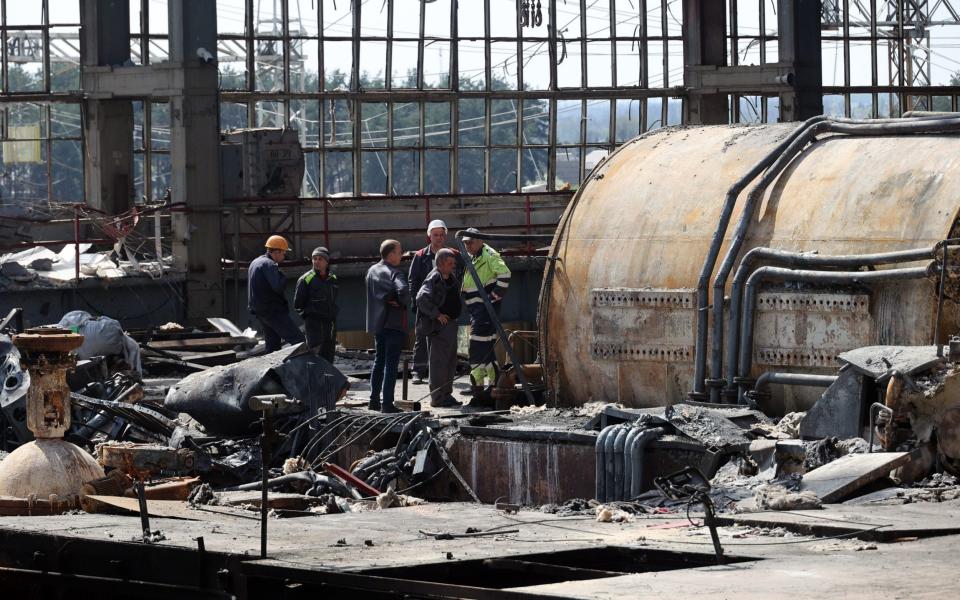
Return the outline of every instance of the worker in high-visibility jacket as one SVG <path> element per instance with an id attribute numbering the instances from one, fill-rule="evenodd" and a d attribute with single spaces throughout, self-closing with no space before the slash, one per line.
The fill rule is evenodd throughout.
<path id="1" fill-rule="evenodd" d="M 484 304 L 479 292 L 480 285 L 485 290 L 494 308 L 496 314 L 499 315 L 502 299 L 509 287 L 511 272 L 498 253 L 480 239 L 464 236 L 463 241 L 480 281 L 475 280 L 469 269 L 464 274 L 462 292 L 470 317 L 469 361 L 471 369 L 470 375 L 474 394 L 478 394 L 483 388 L 486 378 L 491 386 L 496 384 L 497 370 L 494 350 L 497 339 L 497 330 Z M 469 228 L 466 233 L 479 233 L 475 228 Z"/>

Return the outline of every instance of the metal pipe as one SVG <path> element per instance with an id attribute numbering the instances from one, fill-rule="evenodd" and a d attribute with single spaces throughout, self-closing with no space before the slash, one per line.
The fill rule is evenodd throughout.
<path id="1" fill-rule="evenodd" d="M 751 408 L 757 408 L 756 404 L 759 397 L 763 394 L 762 389 L 768 385 L 773 384 L 814 387 L 828 387 L 839 378 L 834 375 L 820 375 L 804 373 L 799 373 L 777 372 L 768 371 L 760 375 L 757 380 L 752 391 L 746 392 L 744 397 Z"/>
<path id="2" fill-rule="evenodd" d="M 614 473 L 613 462 L 616 438 L 622 425 L 613 425 L 614 428 L 605 440 L 605 463 L 604 468 L 605 472 L 604 487 L 604 502 L 613 499 L 614 477 Z"/>
<path id="3" fill-rule="evenodd" d="M 743 404 L 746 387 L 746 380 L 750 374 L 752 366 L 751 360 L 753 337 L 753 324 L 757 287 L 763 281 L 775 280 L 804 282 L 818 284 L 839 284 L 844 285 L 924 278 L 930 274 L 931 266 L 919 267 L 862 272 L 858 271 L 831 271 L 794 270 L 775 267 L 760 267 L 748 278 L 745 289 L 743 320 L 740 335 L 740 350 L 739 369 L 740 381 L 738 385 L 738 402 Z"/>
<path id="4" fill-rule="evenodd" d="M 728 189 L 718 221 L 717 228 L 713 235 L 709 249 L 698 279 L 696 304 L 697 316 L 694 369 L 694 390 L 691 396 L 695 399 L 703 400 L 705 385 L 707 332 L 709 324 L 708 305 L 709 301 L 709 281 L 718 257 L 733 211 L 734 206 L 739 195 L 748 184 L 761 173 L 809 127 L 828 118 L 822 115 L 810 118 L 803 123 Z"/>
<path id="5" fill-rule="evenodd" d="M 632 468 L 630 494 L 629 498 L 632 499 L 640 495 L 643 478 L 643 465 L 645 450 L 649 443 L 661 437 L 665 432 L 664 428 L 657 427 L 644 430 L 634 439 L 633 446 L 631 450 L 631 464 Z"/>
<path id="6" fill-rule="evenodd" d="M 603 502 L 605 497 L 605 470 L 606 466 L 605 449 L 606 438 L 608 437 L 614 426 L 608 426 L 601 431 L 595 444 L 596 469 L 595 474 L 595 499 L 600 502 Z"/>
<path id="7" fill-rule="evenodd" d="M 629 426 L 621 426 L 615 438 L 614 446 L 613 465 L 614 478 L 613 479 L 613 493 L 609 500 L 621 500 L 622 496 L 624 476 L 624 452 L 625 442 L 629 432 Z"/>
<path id="8" fill-rule="evenodd" d="M 636 437 L 640 434 L 642 430 L 636 427 L 631 427 L 625 439 L 623 457 L 623 474 L 622 487 L 618 491 L 618 499 L 623 500 L 627 500 L 632 484 L 632 447 Z"/>
<path id="9" fill-rule="evenodd" d="M 934 248 L 921 248 L 880 253 L 855 255 L 823 255 L 762 247 L 756 247 L 747 252 L 741 260 L 733 279 L 731 286 L 726 345 L 726 382 L 725 395 L 736 397 L 737 384 L 739 337 L 744 284 L 756 262 L 765 261 L 792 267 L 825 268 L 852 268 L 909 262 L 933 258 Z"/>
<path id="10" fill-rule="evenodd" d="M 749 181 L 765 169 L 761 178 L 747 196 L 731 241 L 714 281 L 712 354 L 715 358 L 711 376 L 711 401 L 719 401 L 723 331 L 723 300 L 726 281 L 744 241 L 756 208 L 770 185 L 805 147 L 820 134 L 831 133 L 850 135 L 897 135 L 927 133 L 941 133 L 960 130 L 960 117 L 948 118 L 935 116 L 912 119 L 889 119 L 867 120 L 813 118 L 806 121 L 729 190 L 718 227 L 714 235 L 709 252 L 700 276 L 697 299 L 698 319 L 695 352 L 695 397 L 701 399 L 707 382 L 705 377 L 707 332 L 709 317 L 706 311 L 707 301 L 707 284 L 724 238 L 736 198 Z"/>

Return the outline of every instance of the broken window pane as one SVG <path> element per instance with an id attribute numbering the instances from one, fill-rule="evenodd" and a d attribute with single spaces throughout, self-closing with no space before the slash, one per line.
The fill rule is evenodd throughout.
<path id="1" fill-rule="evenodd" d="M 560 147 L 556 149 L 556 160 L 555 189 L 559 190 L 570 189 L 575 189 L 579 186 L 580 178 L 580 152 L 579 148 L 568 148 Z"/>
<path id="2" fill-rule="evenodd" d="M 425 42 L 424 53 L 424 87 L 430 89 L 450 89 L 450 44 L 446 41 L 439 41 L 431 40 Z"/>
<path id="3" fill-rule="evenodd" d="M 220 104 L 220 129 L 223 130 L 246 128 L 248 126 L 247 113 L 247 105 L 242 103 L 235 103 L 229 102 Z"/>
<path id="4" fill-rule="evenodd" d="M 445 194 L 450 193 L 450 152 L 447 150 L 429 150 L 425 153 L 424 178 L 424 193 L 429 194 Z"/>
<path id="5" fill-rule="evenodd" d="M 256 103 L 256 126 L 261 127 L 271 127 L 280 128 L 285 126 L 285 121 L 284 108 L 282 102 L 268 101 L 261 101 Z"/>
<path id="6" fill-rule="evenodd" d="M 610 104 L 608 100 L 591 100 L 587 102 L 587 122 L 586 143 L 593 143 L 598 142 L 603 143 L 609 142 L 609 130 Z"/>
<path id="7" fill-rule="evenodd" d="M 151 129 L 150 133 L 151 143 L 152 150 L 169 150 L 171 136 L 170 107 L 169 103 L 164 102 L 160 103 L 155 102 L 151 104 Z"/>
<path id="8" fill-rule="evenodd" d="M 327 0 L 317 0 L 322 3 L 323 19 L 323 35 L 328 37 L 332 36 L 337 37 L 341 36 L 348 37 L 352 34 L 352 7 L 353 3 L 349 0 L 341 0 L 337 2 L 331 2 Z"/>
<path id="9" fill-rule="evenodd" d="M 490 163 L 490 193 L 511 193 L 517 190 L 517 148 L 508 148 L 506 149 L 492 149 Z"/>
<path id="10" fill-rule="evenodd" d="M 544 41 L 525 41 L 523 52 L 523 77 L 524 89 L 531 90 L 544 90 L 549 89 L 550 77 L 549 43 Z"/>
<path id="11" fill-rule="evenodd" d="M 549 130 L 550 124 L 549 101 L 545 99 L 526 99 L 523 104 L 523 138 L 522 143 L 532 145 L 547 144 L 549 141 Z"/>
<path id="12" fill-rule="evenodd" d="M 587 85 L 590 87 L 609 87 L 612 85 L 611 58 L 611 46 L 609 42 L 591 42 L 587 44 L 588 69 L 587 70 Z"/>
<path id="13" fill-rule="evenodd" d="M 642 5 L 637 1 L 633 0 L 629 0 L 626 4 L 621 1 L 617 2 L 616 11 L 616 34 L 618 37 L 638 39 L 640 35 L 640 9 Z"/>
<path id="14" fill-rule="evenodd" d="M 314 37 L 318 35 L 318 19 L 319 7 L 322 1 L 305 2 L 302 0 L 287 0 L 288 27 L 289 35 L 294 36 L 305 36 Z M 220 3 L 218 2 L 217 10 L 220 11 Z"/>
<path id="15" fill-rule="evenodd" d="M 605 38 L 610 37 L 610 0 L 594 0 L 587 3 L 585 16 L 587 37 L 592 39 Z M 629 10 L 629 6 L 624 3 L 623 9 Z"/>
<path id="16" fill-rule="evenodd" d="M 481 41 L 460 41 L 458 48 L 458 78 L 460 90 L 486 90 L 485 51 L 485 43 Z"/>
<path id="17" fill-rule="evenodd" d="M 300 142 L 303 147 L 308 147 L 315 148 L 319 146 L 320 138 L 319 111 L 320 102 L 316 100 L 290 100 L 290 116 L 289 123 L 292 128 L 298 131 L 298 135 Z"/>
<path id="18" fill-rule="evenodd" d="M 430 102 L 425 104 L 424 113 L 425 130 L 424 135 L 426 146 L 450 146 L 450 131 L 451 107 L 449 102 Z"/>
<path id="19" fill-rule="evenodd" d="M 617 42 L 616 46 L 617 58 L 617 78 L 616 85 L 621 87 L 636 86 L 640 86 L 641 57 L 639 44 L 632 42 Z"/>
<path id="20" fill-rule="evenodd" d="M 491 89 L 498 90 L 517 90 L 517 46 L 515 42 L 491 42 Z"/>
<path id="21" fill-rule="evenodd" d="M 580 42 L 576 40 L 564 42 L 558 40 L 557 55 L 557 86 L 563 88 L 581 88 L 581 64 L 580 59 L 581 55 Z"/>
<path id="22" fill-rule="evenodd" d="M 319 91 L 319 41 L 310 39 L 291 39 L 289 43 L 290 54 L 289 61 L 289 77 L 290 93 L 313 93 Z"/>
<path id="23" fill-rule="evenodd" d="M 62 202 L 82 202 L 84 197 L 83 180 L 83 153 L 82 144 L 79 140 L 61 141 L 56 140 L 51 142 L 51 154 L 52 164 L 57 166 L 51 173 L 52 194 L 51 200 Z"/>
<path id="24" fill-rule="evenodd" d="M 420 104 L 416 102 L 407 102 L 393 104 L 393 145 L 397 147 L 411 147 L 420 145 Z"/>
<path id="25" fill-rule="evenodd" d="M 151 199 L 159 199 L 163 198 L 170 187 L 172 170 L 170 156 L 167 154 L 153 154 L 151 162 L 152 170 Z"/>
<path id="26" fill-rule="evenodd" d="M 431 2 L 420 3 L 425 11 L 425 22 L 428 24 L 424 35 L 437 38 L 450 38 L 451 0 L 434 0 Z M 478 4 L 478 2 L 468 2 L 460 3 L 463 4 Z M 481 28 L 483 23 L 481 15 Z"/>
<path id="27" fill-rule="evenodd" d="M 418 58 L 418 42 L 404 41 L 394 41 L 392 47 L 392 68 L 391 83 L 394 88 L 417 88 L 418 84 L 417 64 Z"/>
<path id="28" fill-rule="evenodd" d="M 168 10 L 168 0 L 149 0 L 149 16 L 148 33 L 151 35 L 164 35 L 168 34 L 169 23 Z"/>
<path id="29" fill-rule="evenodd" d="M 353 170 L 353 153 L 349 151 L 343 151 L 333 152 L 329 151 L 324 153 L 324 175 L 325 195 L 330 196 L 340 194 L 352 195 L 354 191 Z"/>
<path id="30" fill-rule="evenodd" d="M 253 20 L 255 33 L 257 36 L 280 37 L 283 35 L 282 6 L 280 2 L 272 1 L 259 1 L 254 3 L 254 16 Z"/>
<path id="31" fill-rule="evenodd" d="M 323 49 L 324 76 L 325 80 L 324 89 L 329 91 L 334 90 L 349 90 L 353 64 L 352 43 L 344 41 L 324 41 Z"/>
<path id="32" fill-rule="evenodd" d="M 361 27 L 360 35 L 364 37 L 387 37 L 387 32 L 388 12 L 392 3 L 388 2 L 365 2 L 362 6 L 360 13 Z"/>
<path id="33" fill-rule="evenodd" d="M 549 149 L 545 148 L 523 148 L 521 152 L 522 168 L 522 191 L 533 192 L 546 191 Z"/>
<path id="34" fill-rule="evenodd" d="M 473 1 L 461 1 L 457 3 L 458 17 L 458 36 L 462 38 L 472 37 L 481 39 L 484 35 L 484 5 L 482 1 L 475 0 Z"/>
<path id="35" fill-rule="evenodd" d="M 517 141 L 517 114 L 518 112 L 516 100 L 492 100 L 491 105 L 491 145 L 515 145 Z"/>
<path id="36" fill-rule="evenodd" d="M 385 80 L 386 52 L 386 42 L 362 41 L 360 53 L 360 87 L 364 89 L 370 89 L 383 88 Z"/>
<path id="37" fill-rule="evenodd" d="M 419 151 L 398 151 L 393 153 L 392 188 L 391 193 L 397 195 L 413 195 L 419 193 Z"/>
<path id="38" fill-rule="evenodd" d="M 245 33 L 245 12 L 246 0 L 217 0 L 216 8 L 217 18 L 217 31 L 218 35 L 225 35 L 229 34 L 242 35 Z M 137 17 L 138 10 L 136 6 L 136 2 L 131 2 L 131 21 Z"/>
<path id="39" fill-rule="evenodd" d="M 320 173 L 319 172 L 319 152 L 308 151 L 304 153 L 305 165 L 305 170 L 300 193 L 301 197 L 315 197 L 319 196 Z"/>
<path id="40" fill-rule="evenodd" d="M 79 139 L 81 136 L 81 110 L 79 104 L 69 103 L 52 103 L 49 105 L 51 116 L 51 137 L 58 138 L 75 138 Z"/>
<path id="41" fill-rule="evenodd" d="M 225 91 L 236 90 L 246 90 L 248 85 L 246 67 L 246 44 L 241 40 L 222 40 L 218 45 L 218 64 L 220 89 Z"/>
<path id="42" fill-rule="evenodd" d="M 32 92 L 43 91 L 44 87 L 43 72 L 44 48 L 42 38 L 34 32 L 13 30 L 7 32 L 5 40 L 7 47 L 8 91 L 15 92 Z"/>
<path id="43" fill-rule="evenodd" d="M 5 24 L 8 26 L 38 26 L 43 25 L 42 6 L 42 2 L 7 1 L 6 10 L 6 19 Z"/>
<path id="44" fill-rule="evenodd" d="M 51 91 L 75 91 L 80 90 L 80 60 L 79 53 L 73 46 L 79 38 L 79 27 L 57 27 L 50 29 L 50 83 Z"/>
<path id="45" fill-rule="evenodd" d="M 387 167 L 388 153 L 384 151 L 363 151 L 361 157 L 361 194 L 368 194 L 385 195 L 387 192 Z"/>
<path id="46" fill-rule="evenodd" d="M 621 143 L 627 141 L 640 134 L 641 128 L 641 110 L 642 100 L 638 99 L 618 99 L 616 103 L 616 128 L 615 143 Z"/>
<path id="47" fill-rule="evenodd" d="M 557 144 L 577 144 L 581 143 L 581 122 L 582 102 L 579 100 L 558 100 L 557 105 Z"/>
<path id="48" fill-rule="evenodd" d="M 464 98 L 459 101 L 458 143 L 462 146 L 481 146 L 486 144 L 485 115 L 485 100 L 477 98 Z"/>
<path id="49" fill-rule="evenodd" d="M 283 73 L 283 63 L 284 41 L 275 39 L 256 39 L 255 43 L 256 59 L 256 90 L 270 92 L 283 91 L 284 82 Z"/>
<path id="50" fill-rule="evenodd" d="M 490 21 L 490 33 L 491 37 L 495 37 L 516 38 L 518 25 L 517 4 L 515 0 L 489 0 L 491 18 Z"/>
<path id="51" fill-rule="evenodd" d="M 323 134 L 326 147 L 340 147 L 352 145 L 353 135 L 353 116 L 350 102 L 344 99 L 328 98 L 322 102 L 324 125 Z"/>
<path id="52" fill-rule="evenodd" d="M 360 134 L 363 147 L 385 147 L 387 140 L 387 103 L 361 103 L 361 113 Z"/>
<path id="53" fill-rule="evenodd" d="M 484 192 L 485 156 L 485 150 L 481 149 L 460 149 L 458 159 L 458 170 L 459 192 L 469 194 L 475 193 L 478 194 Z"/>
<path id="54" fill-rule="evenodd" d="M 77 0 L 50 0 L 48 3 L 49 7 L 48 18 L 50 24 L 80 24 L 80 2 Z M 11 12 L 11 6 L 12 2 L 8 2 L 7 13 L 9 16 Z M 131 6 L 131 13 L 137 13 L 135 6 Z"/>

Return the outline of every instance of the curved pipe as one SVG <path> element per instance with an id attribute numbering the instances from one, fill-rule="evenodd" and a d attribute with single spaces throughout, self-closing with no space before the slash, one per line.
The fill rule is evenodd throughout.
<path id="1" fill-rule="evenodd" d="M 796 141 L 808 128 L 817 123 L 824 121 L 827 117 L 820 115 L 807 120 L 791 133 L 766 156 L 757 163 L 744 175 L 730 186 L 726 194 L 719 218 L 717 228 L 713 235 L 707 255 L 698 278 L 696 303 L 697 315 L 694 368 L 694 399 L 703 399 L 705 385 L 707 332 L 709 324 L 707 309 L 709 301 L 709 281 L 718 257 L 738 197 L 748 184 L 772 164 L 774 160 Z"/>
<path id="2" fill-rule="evenodd" d="M 617 438 L 623 426 L 622 424 L 617 424 L 605 440 L 605 472 L 604 501 L 609 501 L 613 499 L 614 491 L 615 474 L 614 469 L 615 447 Z"/>
<path id="3" fill-rule="evenodd" d="M 738 386 L 738 402 L 743 404 L 746 387 L 745 380 L 749 377 L 752 366 L 753 325 L 757 288 L 762 281 L 795 281 L 819 284 L 840 284 L 844 285 L 902 280 L 920 279 L 928 276 L 931 271 L 932 263 L 924 267 L 918 267 L 867 272 L 794 270 L 775 267 L 760 267 L 747 279 L 744 295 L 743 321 L 740 334 L 740 351 L 739 366 L 740 382 Z"/>
<path id="4" fill-rule="evenodd" d="M 834 383 L 839 377 L 835 375 L 821 375 L 802 373 L 777 372 L 769 371 L 760 375 L 757 380 L 752 391 L 746 393 L 745 396 L 749 404 L 752 399 L 751 407 L 756 408 L 753 403 L 756 403 L 757 397 L 763 394 L 763 388 L 772 384 L 812 387 L 828 387 Z"/>
<path id="5" fill-rule="evenodd" d="M 625 443 L 631 428 L 625 425 L 617 432 L 614 444 L 613 465 L 614 476 L 612 493 L 608 494 L 608 500 L 620 500 L 622 496 L 624 476 L 624 451 Z"/>
<path id="6" fill-rule="evenodd" d="M 657 439 L 663 435 L 665 431 L 663 428 L 657 427 L 644 430 L 633 440 L 633 444 L 631 450 L 631 463 L 632 471 L 630 481 L 629 499 L 633 499 L 640 495 L 643 476 L 643 465 L 645 450 L 649 443 Z"/>
<path id="7" fill-rule="evenodd" d="M 737 196 L 746 184 L 756 176 L 757 166 L 762 164 L 769 166 L 747 197 L 732 238 L 714 281 L 712 354 L 717 357 L 715 370 L 711 372 L 710 400 L 714 402 L 719 400 L 722 375 L 719 360 L 723 352 L 723 305 L 726 280 L 741 249 L 756 209 L 769 186 L 793 160 L 818 134 L 829 133 L 852 135 L 895 135 L 929 133 L 942 133 L 960 130 L 960 117 L 931 116 L 912 119 L 865 120 L 813 118 L 806 121 L 747 174 L 751 178 L 745 182 L 743 177 L 728 193 L 717 230 L 714 235 L 698 284 L 697 310 L 698 320 L 695 353 L 695 395 L 701 399 L 705 385 L 707 329 L 709 316 L 705 310 L 708 301 L 705 277 L 708 281 L 719 252 Z M 730 196 L 736 187 L 736 194 Z"/>
<path id="8" fill-rule="evenodd" d="M 595 468 L 595 499 L 599 502 L 603 502 L 605 497 L 605 484 L 606 454 L 605 449 L 606 439 L 616 426 L 608 426 L 601 431 L 597 439 L 595 446 L 596 467 Z"/>
<path id="9" fill-rule="evenodd" d="M 624 443 L 623 466 L 623 476 L 622 487 L 618 491 L 618 499 L 626 500 L 630 490 L 632 478 L 632 448 L 635 438 L 638 437 L 642 430 L 636 427 L 631 427 L 628 432 L 627 436 Z"/>
<path id="10" fill-rule="evenodd" d="M 935 252 L 934 248 L 921 248 L 881 253 L 854 255 L 823 255 L 783 250 L 764 247 L 756 247 L 747 252 L 741 260 L 733 279 L 731 287 L 726 346 L 726 394 L 735 397 L 737 386 L 739 335 L 741 325 L 742 288 L 755 263 L 762 261 L 793 267 L 824 268 L 844 268 L 853 269 L 862 267 L 911 262 L 933 258 Z M 713 356 L 713 370 L 719 370 L 719 356 Z"/>

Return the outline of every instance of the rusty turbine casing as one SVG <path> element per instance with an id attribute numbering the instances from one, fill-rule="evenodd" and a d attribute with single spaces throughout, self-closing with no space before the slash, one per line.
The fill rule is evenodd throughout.
<path id="1" fill-rule="evenodd" d="M 551 247 L 539 303 L 540 349 L 547 389 L 560 405 L 576 405 L 594 401 L 617 402 L 636 407 L 662 406 L 684 401 L 693 389 L 698 310 L 709 310 L 707 377 L 712 377 L 709 361 L 715 315 L 711 307 L 697 307 L 697 285 L 730 187 L 796 129 L 797 123 L 779 124 L 668 128 L 645 134 L 622 145 L 592 172 L 567 207 Z M 760 197 L 733 269 L 747 251 L 757 247 L 832 255 L 856 255 L 935 247 L 938 241 L 959 236 L 957 191 L 960 181 L 960 136 L 953 134 L 867 136 L 821 135 L 795 156 Z M 935 328 L 937 286 L 936 277 L 856 286 L 822 286 L 766 281 L 757 290 L 750 380 L 767 371 L 836 374 L 838 353 L 867 345 L 931 345 Z M 783 412 L 808 409 L 823 389 L 771 386 L 771 410 Z M 712 305 L 714 280 L 755 180 L 739 194 L 709 284 Z M 941 343 L 958 330 L 960 307 L 949 292 L 943 311 Z M 922 263 L 884 265 L 876 268 L 922 267 Z M 725 294 L 729 296 L 733 273 L 726 280 Z"/>

